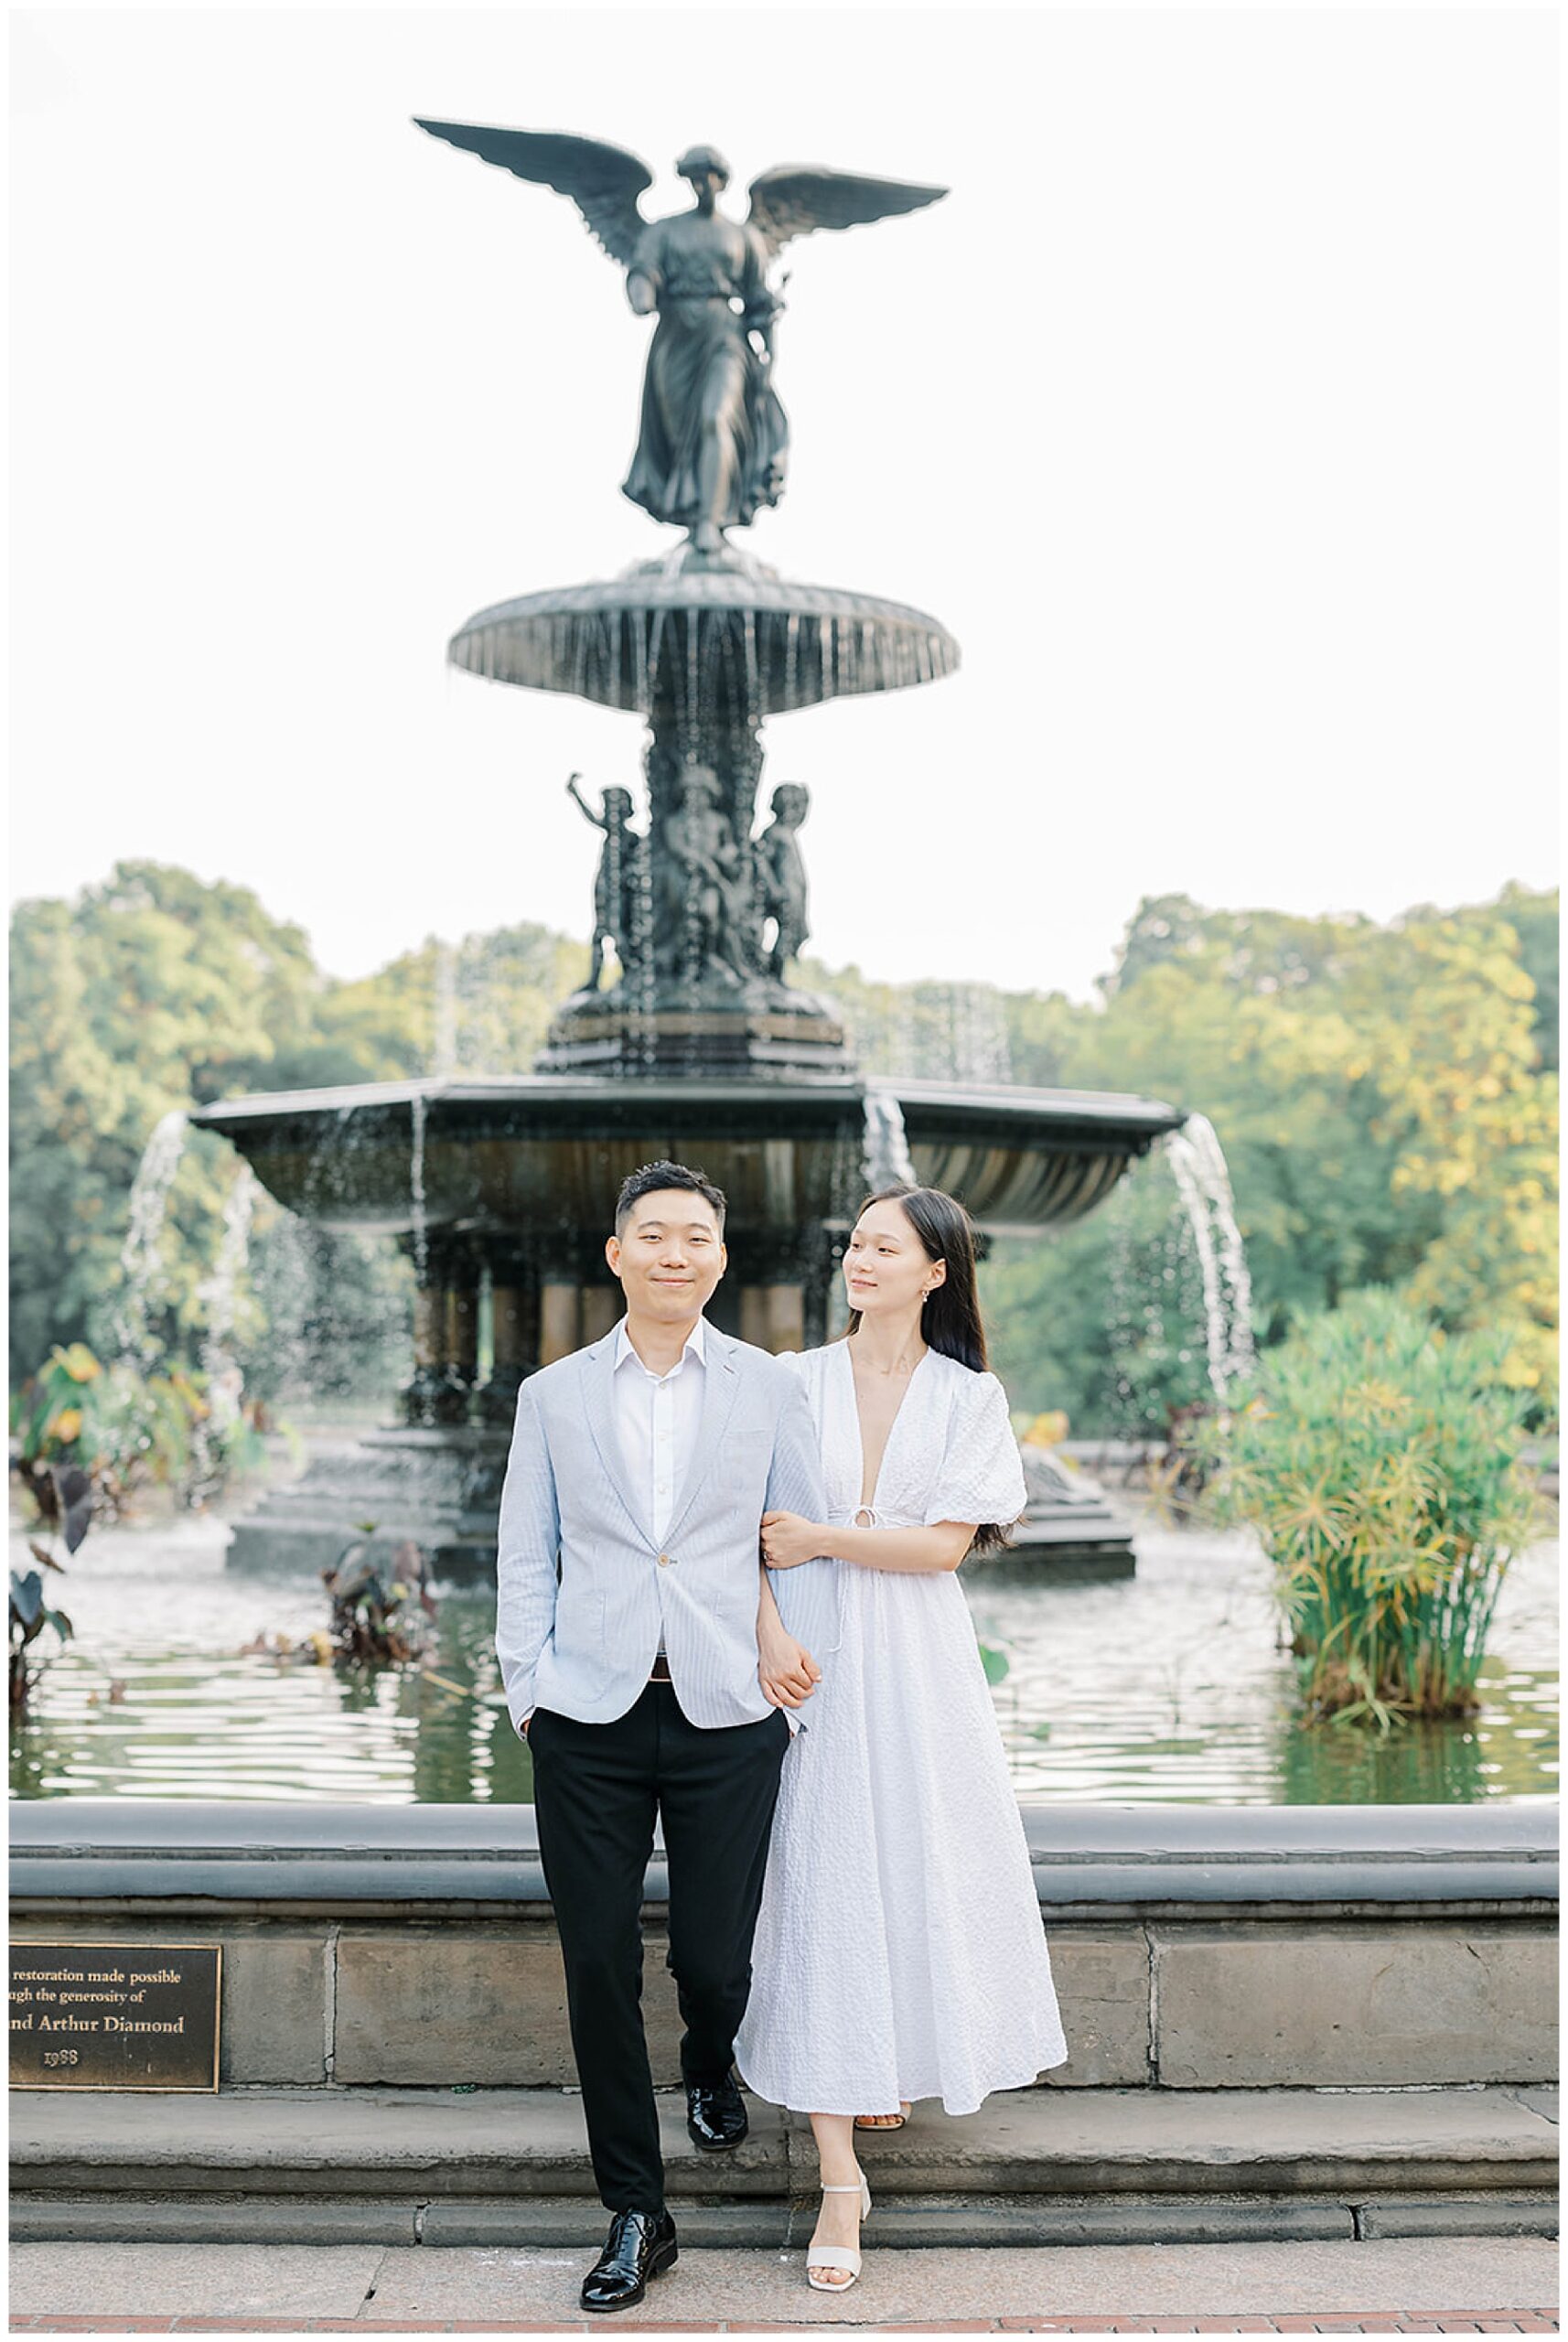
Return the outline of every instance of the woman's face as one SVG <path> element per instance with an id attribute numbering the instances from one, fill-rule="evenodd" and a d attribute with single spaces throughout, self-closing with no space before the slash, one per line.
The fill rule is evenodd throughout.
<path id="1" fill-rule="evenodd" d="M 897 1201 L 886 1199 L 869 1205 L 858 1219 L 849 1240 L 843 1266 L 849 1307 L 868 1316 L 888 1311 L 902 1315 L 918 1308 L 927 1287 L 945 1281 L 946 1262 L 930 1261 L 913 1224 Z"/>

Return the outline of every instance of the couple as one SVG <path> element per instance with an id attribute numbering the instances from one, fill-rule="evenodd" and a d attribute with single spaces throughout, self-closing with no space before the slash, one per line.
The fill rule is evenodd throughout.
<path id="1" fill-rule="evenodd" d="M 725 1270 L 724 1196 L 700 1171 L 660 1161 L 624 1181 L 606 1255 L 625 1293 L 626 1316 L 610 1335 L 532 1375 L 521 1389 L 499 1520 L 497 1645 L 510 1716 L 531 1746 L 541 1856 L 562 1939 L 573 2038 L 596 2180 L 612 2220 L 607 2247 L 581 2290 L 587 2311 L 628 2307 L 676 2258 L 642 2017 L 639 1908 L 657 1815 L 663 1822 L 688 2131 L 699 2148 L 733 2148 L 748 2127 L 734 2067 L 757 2095 L 811 2116 L 824 2191 L 806 2273 L 819 2290 L 845 2290 L 859 2271 L 858 2224 L 870 2208 L 853 2130 L 897 2126 L 918 2098 L 961 2114 L 1067 2058 L 1026 1844 L 958 1569 L 970 1546 L 997 1547 L 1026 1496 L 1002 1385 L 986 1370 L 971 1223 L 940 1190 L 895 1187 L 864 1205 L 844 1253 L 850 1334 L 817 1350 L 779 1358 L 718 1332 L 701 1314 Z"/>

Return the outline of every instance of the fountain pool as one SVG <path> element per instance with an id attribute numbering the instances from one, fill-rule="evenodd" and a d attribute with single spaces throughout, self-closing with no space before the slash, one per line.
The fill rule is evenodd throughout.
<path id="1" fill-rule="evenodd" d="M 1230 1804 L 1452 1803 L 1551 1799 L 1556 1790 L 1555 1545 L 1541 1542 L 1520 1558 L 1503 1589 L 1475 1719 L 1408 1728 L 1385 1742 L 1352 1727 L 1303 1731 L 1293 1723 L 1289 1657 L 1278 1648 L 1267 1563 L 1250 1538 L 1172 1527 L 1144 1511 L 1136 1529 L 1137 1576 L 1107 1581 L 1008 1560 L 964 1570 L 979 1640 L 1007 1661 L 993 1692 L 1016 1790 L 1024 1801 Z M 505 1715 L 492 1644 L 493 1595 L 471 1582 L 447 1589 L 424 1671 L 347 1671 L 240 1652 L 263 1631 L 297 1639 L 325 1624 L 326 1595 L 308 1566 L 226 1569 L 227 1524 L 190 1516 L 163 1523 L 93 1531 L 57 1591 L 79 1638 L 47 1671 L 30 1722 L 12 1729 L 13 1795 L 450 1802 L 527 1802 L 532 1793 L 529 1757 Z M 13 1560 L 25 1563 L 25 1539 L 13 1530 Z"/>

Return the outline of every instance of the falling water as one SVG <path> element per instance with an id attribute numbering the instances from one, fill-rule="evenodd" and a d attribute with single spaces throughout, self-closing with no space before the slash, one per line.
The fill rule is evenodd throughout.
<path id="1" fill-rule="evenodd" d="M 134 1179 L 129 1203 L 127 1233 L 120 1262 L 124 1284 L 113 1323 L 113 1338 L 121 1358 L 145 1374 L 151 1367 L 157 1347 L 148 1320 L 151 1288 L 159 1268 L 159 1247 L 168 1196 L 181 1156 L 188 1124 L 186 1110 L 174 1108 L 161 1118 L 149 1138 Z"/>
<path id="2" fill-rule="evenodd" d="M 312 1382 L 311 1328 L 319 1309 L 317 1263 L 325 1241 L 297 1212 L 280 1209 L 269 1226 L 253 1264 L 254 1282 L 269 1325 L 268 1348 L 273 1362 L 274 1398 L 310 1394 Z"/>
<path id="3" fill-rule="evenodd" d="M 1108 1233 L 1106 1327 L 1113 1416 L 1124 1433 L 1139 1437 L 1144 1434 L 1144 1411 L 1131 1369 L 1136 1355 L 1133 1302 L 1134 1274 L 1129 1209 L 1130 1185 L 1122 1180 L 1103 1207 L 1102 1224 Z"/>
<path id="4" fill-rule="evenodd" d="M 865 1093 L 863 1165 L 869 1191 L 875 1193 L 895 1183 L 919 1185 L 909 1150 L 901 1105 L 894 1093 L 868 1083 Z"/>
<path id="5" fill-rule="evenodd" d="M 742 615 L 742 645 L 744 663 L 746 704 L 749 714 L 759 723 L 768 712 L 758 658 L 756 613 L 748 608 Z"/>
<path id="6" fill-rule="evenodd" d="M 900 985 L 895 992 L 886 1045 L 888 1062 L 884 1069 L 896 1075 L 908 1077 L 917 1075 L 920 1067 L 920 1036 L 913 995 L 907 987 Z"/>
<path id="7" fill-rule="evenodd" d="M 799 615 L 791 610 L 785 622 L 784 685 L 783 707 L 788 710 L 795 708 L 798 704 Z"/>
<path id="8" fill-rule="evenodd" d="M 412 1102 L 411 1191 L 413 1212 L 413 1255 L 418 1290 L 424 1291 L 427 1281 L 429 1249 L 424 1173 L 426 1103 L 423 1090 L 415 1090 Z"/>
<path id="9" fill-rule="evenodd" d="M 1208 1377 L 1217 1398 L 1223 1402 L 1232 1380 L 1250 1375 L 1255 1360 L 1251 1325 L 1250 1281 L 1225 1157 L 1212 1124 L 1202 1114 L 1195 1113 L 1164 1143 L 1191 1226 L 1201 1269 Z"/>
<path id="10" fill-rule="evenodd" d="M 1168 1213 L 1163 1232 L 1150 1252 L 1139 1287 L 1142 1314 L 1141 1341 L 1154 1356 L 1170 1359 L 1177 1368 L 1191 1363 L 1193 1331 L 1205 1321 L 1205 1314 L 1192 1221 L 1185 1209 Z"/>
<path id="11" fill-rule="evenodd" d="M 695 732 L 707 713 L 707 699 L 702 692 L 702 614 L 694 609 L 686 612 L 686 722 L 689 731 Z M 704 743 L 696 743 L 695 753 L 700 757 L 704 752 Z"/>
<path id="12" fill-rule="evenodd" d="M 655 1058 L 655 994 L 653 868 L 661 823 L 654 784 L 651 694 L 644 615 L 634 611 L 628 621 L 632 647 L 632 695 L 634 709 L 644 724 L 641 756 L 646 792 L 647 825 L 636 863 L 637 910 L 631 947 L 632 994 L 635 1004 L 631 1033 L 637 1069 L 645 1079 L 653 1071 Z"/>
<path id="13" fill-rule="evenodd" d="M 634 1039 L 638 1063 L 644 1079 L 652 1075 L 656 1051 L 656 988 L 653 876 L 657 828 L 650 776 L 647 787 L 647 827 L 635 866 L 637 903 L 635 925 L 630 943 L 637 1014 L 634 1026 Z M 645 774 L 649 770 L 645 750 Z"/>
<path id="14" fill-rule="evenodd" d="M 434 1023 L 434 1061 L 430 1070 L 438 1077 L 451 1076 L 457 1065 L 457 954 L 453 946 L 440 939 L 435 939 L 435 1010 Z"/>
<path id="15" fill-rule="evenodd" d="M 978 984 L 955 984 L 950 988 L 950 1014 L 952 1040 L 952 1075 L 955 1080 L 1005 1085 L 1012 1080 L 1010 1045 L 1000 994 L 992 986 Z"/>
<path id="16" fill-rule="evenodd" d="M 236 1287 L 246 1261 L 250 1225 L 260 1186 L 249 1166 L 243 1164 L 225 1202 L 222 1236 L 212 1274 L 199 1284 L 196 1295 L 207 1316 L 200 1359 L 207 1376 L 207 1414 L 198 1421 L 193 1434 L 190 1480 L 192 1496 L 199 1499 L 219 1483 L 220 1458 L 229 1435 L 239 1417 L 243 1385 L 241 1371 L 231 1349 Z"/>

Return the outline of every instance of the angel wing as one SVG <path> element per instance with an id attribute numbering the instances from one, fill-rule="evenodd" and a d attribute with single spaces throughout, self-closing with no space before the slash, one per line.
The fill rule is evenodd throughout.
<path id="1" fill-rule="evenodd" d="M 915 210 L 941 199 L 949 190 L 942 187 L 873 178 L 818 166 L 776 166 L 751 182 L 748 224 L 763 240 L 771 259 L 790 238 L 819 229 L 843 229 Z"/>
<path id="2" fill-rule="evenodd" d="M 594 237 L 613 259 L 628 267 L 644 221 L 637 199 L 652 182 L 652 173 L 639 157 L 613 145 L 569 134 L 529 132 L 415 118 L 418 127 L 523 179 L 547 186 L 575 200 Z"/>

